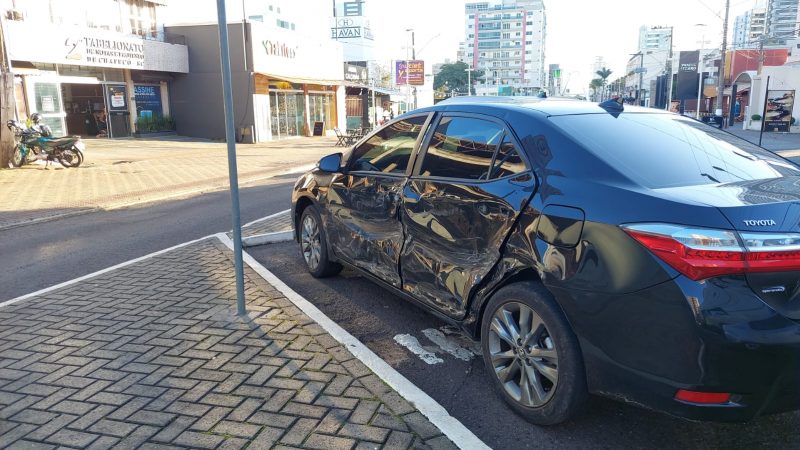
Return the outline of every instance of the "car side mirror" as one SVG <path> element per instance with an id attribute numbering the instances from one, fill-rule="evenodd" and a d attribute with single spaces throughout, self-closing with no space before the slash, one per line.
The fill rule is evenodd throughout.
<path id="1" fill-rule="evenodd" d="M 320 160 L 318 164 L 319 170 L 325 172 L 334 173 L 341 172 L 342 153 L 335 153 L 324 157 Z"/>

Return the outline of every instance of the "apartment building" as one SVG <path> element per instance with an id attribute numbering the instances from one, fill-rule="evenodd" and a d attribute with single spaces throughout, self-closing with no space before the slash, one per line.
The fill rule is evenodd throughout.
<path id="1" fill-rule="evenodd" d="M 465 4 L 465 46 L 462 60 L 472 68 L 484 71 L 484 76 L 476 81 L 475 91 L 479 95 L 529 95 L 534 94 L 547 87 L 547 76 L 544 62 L 545 58 L 546 20 L 545 7 L 542 0 L 494 0 L 496 1 L 473 2 Z"/>

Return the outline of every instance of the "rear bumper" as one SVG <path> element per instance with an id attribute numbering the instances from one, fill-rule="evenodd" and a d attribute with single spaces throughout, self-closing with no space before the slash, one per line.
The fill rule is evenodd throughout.
<path id="1" fill-rule="evenodd" d="M 697 420 L 730 421 L 747 421 L 757 416 L 800 409 L 800 324 L 777 313 L 756 296 L 742 277 L 728 277 L 700 283 L 681 277 L 636 293 L 600 299 L 591 296 L 592 317 L 585 318 L 582 311 L 588 303 L 579 293 L 556 293 L 580 338 L 587 370 L 587 381 L 592 392 L 677 416 Z M 694 391 L 732 393 L 731 402 L 723 405 L 700 405 L 677 401 L 674 396 L 679 389 Z M 600 308 L 598 301 L 606 304 Z"/>

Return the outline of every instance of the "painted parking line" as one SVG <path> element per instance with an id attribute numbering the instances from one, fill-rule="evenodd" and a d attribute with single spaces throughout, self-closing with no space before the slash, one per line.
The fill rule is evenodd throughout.
<path id="1" fill-rule="evenodd" d="M 259 218 L 242 225 L 242 228 L 248 227 L 253 225 L 276 217 L 281 215 L 290 213 L 291 209 L 287 209 L 264 217 Z"/>
<path id="2" fill-rule="evenodd" d="M 273 286 L 304 313 L 313 320 L 393 389 L 414 406 L 434 425 L 438 428 L 457 446 L 464 449 L 488 449 L 490 448 L 459 421 L 450 415 L 444 407 L 398 372 L 365 345 L 336 323 L 310 302 L 297 293 L 257 261 L 245 251 L 243 255 L 244 262 L 268 283 Z M 227 247 L 233 251 L 233 241 L 224 233 L 218 233 L 217 238 Z"/>

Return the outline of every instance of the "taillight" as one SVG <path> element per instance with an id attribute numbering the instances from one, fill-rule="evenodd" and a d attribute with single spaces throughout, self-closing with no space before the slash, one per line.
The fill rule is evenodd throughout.
<path id="1" fill-rule="evenodd" d="M 682 226 L 669 224 L 649 224 L 623 225 L 623 230 L 672 267 L 693 280 L 700 280 L 722 275 L 752 272 L 775 272 L 800 270 L 800 233 L 755 233 Z"/>

